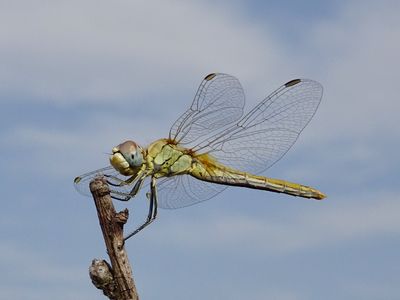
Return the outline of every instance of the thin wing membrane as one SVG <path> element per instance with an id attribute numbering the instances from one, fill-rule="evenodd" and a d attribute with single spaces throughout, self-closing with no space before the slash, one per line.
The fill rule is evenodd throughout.
<path id="1" fill-rule="evenodd" d="M 167 209 L 174 209 L 189 206 L 210 199 L 227 188 L 227 186 L 214 184 L 199 180 L 189 175 L 180 175 L 166 178 L 160 180 L 157 185 L 158 197 L 158 203 L 159 207 Z"/>
<path id="2" fill-rule="evenodd" d="M 322 86 L 316 81 L 305 79 L 296 79 L 289 82 L 279 88 L 267 97 L 248 113 L 235 125 L 204 140 L 193 148 L 196 152 L 201 153 L 207 152 L 213 156 L 219 161 L 233 168 L 257 174 L 269 168 L 287 152 L 295 142 L 301 132 L 314 115 L 322 97 Z"/>
<path id="3" fill-rule="evenodd" d="M 200 85 L 190 108 L 182 115 L 176 121 L 171 128 L 169 136 L 170 139 L 188 148 L 197 143 L 199 139 L 205 140 L 208 137 L 240 119 L 243 113 L 243 109 L 245 101 L 244 92 L 240 82 L 234 77 L 227 74 L 219 73 L 213 73 L 206 76 Z"/>
<path id="4" fill-rule="evenodd" d="M 233 168 L 257 174 L 265 170 L 281 158 L 293 145 L 301 132 L 311 119 L 319 105 L 322 95 L 322 86 L 317 82 L 306 79 L 295 79 L 283 85 L 263 100 L 247 114 L 237 121 L 238 117 L 241 113 L 244 101 L 244 94 L 237 79 L 225 74 L 218 74 L 210 80 L 206 77 L 200 86 L 192 105 L 190 109 L 177 120 L 170 131 L 170 138 L 185 146 L 191 145 L 196 154 L 209 153 L 222 163 Z M 189 175 L 182 175 L 164 179 L 159 186 L 159 197 L 160 207 L 167 208 L 177 208 L 191 205 L 212 198 L 226 188 L 224 186 L 201 181 L 193 178 Z M 236 105 L 229 106 L 230 92 L 232 85 L 234 90 L 240 91 L 232 103 Z M 236 110 L 234 115 L 228 113 L 233 106 Z M 233 119 L 238 122 L 231 125 Z M 215 80 L 214 87 L 211 80 Z"/>
<path id="5" fill-rule="evenodd" d="M 129 195 L 133 187 L 133 184 L 126 185 L 120 186 L 114 186 L 127 179 L 128 177 L 122 175 L 111 166 L 108 166 L 79 176 L 74 179 L 74 186 L 79 193 L 85 196 L 91 196 L 90 188 L 89 185 L 92 180 L 96 177 L 101 176 L 105 176 L 107 180 L 110 184 L 109 185 L 111 197 L 112 196 L 119 198 L 124 198 Z M 148 187 L 148 183 L 143 185 Z"/>

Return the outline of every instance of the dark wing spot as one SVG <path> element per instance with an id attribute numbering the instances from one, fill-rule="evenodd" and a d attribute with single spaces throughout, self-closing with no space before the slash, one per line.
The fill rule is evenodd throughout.
<path id="1" fill-rule="evenodd" d="M 204 80 L 208 81 L 213 79 L 217 74 L 215 73 L 210 73 L 212 74 L 208 74 L 204 79 Z"/>
<path id="2" fill-rule="evenodd" d="M 81 177 L 77 176 L 79 177 L 77 177 L 74 179 L 74 183 L 77 184 L 81 181 Z"/>
<path id="3" fill-rule="evenodd" d="M 301 82 L 301 79 L 295 79 L 293 80 L 292 80 L 286 83 L 285 86 L 286 87 L 294 86 L 295 85 Z"/>

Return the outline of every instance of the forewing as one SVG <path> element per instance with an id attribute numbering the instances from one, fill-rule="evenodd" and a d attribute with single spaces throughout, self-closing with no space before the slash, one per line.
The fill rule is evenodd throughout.
<path id="1" fill-rule="evenodd" d="M 173 209 L 189 206 L 209 199 L 215 196 L 227 188 L 226 186 L 214 184 L 198 180 L 188 175 L 180 175 L 171 177 L 159 179 L 157 183 L 158 205 L 160 208 Z M 124 180 L 128 178 L 121 175 L 110 166 L 81 175 L 75 178 L 74 185 L 78 192 L 86 196 L 92 196 L 89 188 L 89 184 L 96 176 L 107 176 L 107 180 L 112 183 L 117 184 L 118 180 L 115 179 Z M 121 199 L 128 196 L 134 184 L 117 187 L 109 185 L 111 195 Z M 148 178 L 143 185 L 142 190 L 146 192 L 150 190 L 149 182 Z"/>
<path id="2" fill-rule="evenodd" d="M 90 188 L 89 185 L 92 180 L 96 177 L 101 176 L 106 176 L 107 181 L 114 184 L 118 184 L 122 181 L 126 180 L 128 177 L 122 175 L 117 172 L 112 166 L 108 166 L 79 176 L 74 179 L 74 186 L 78 192 L 85 196 L 91 196 Z M 116 197 L 123 198 L 129 195 L 133 186 L 131 183 L 130 185 L 118 186 L 109 185 L 111 195 Z"/>
<path id="3" fill-rule="evenodd" d="M 166 178 L 159 180 L 157 185 L 158 199 L 158 203 L 159 207 L 167 209 L 174 209 L 188 206 L 210 199 L 227 188 L 227 186 L 210 183 L 196 179 L 189 175 L 180 175 Z"/>
<path id="4" fill-rule="evenodd" d="M 217 158 L 220 162 L 234 168 L 253 173 L 260 173 L 272 165 L 282 157 L 292 146 L 305 126 L 309 123 L 319 105 L 322 95 L 322 86 L 317 82 L 306 79 L 296 79 L 289 82 L 279 88 L 266 98 L 247 114 L 235 125 L 221 132 L 210 137 L 206 140 L 194 147 L 193 150 L 201 153 L 206 152 Z"/>
<path id="5" fill-rule="evenodd" d="M 231 124 L 239 120 L 243 113 L 243 109 L 245 101 L 244 91 L 239 81 L 234 77 L 227 74 L 219 73 L 213 73 L 206 76 L 200 85 L 190 108 L 185 113 L 180 116 L 170 129 L 169 138 L 185 147 L 190 148 L 193 143 L 197 144 L 199 140 L 205 140 L 210 136 L 222 130 Z"/>

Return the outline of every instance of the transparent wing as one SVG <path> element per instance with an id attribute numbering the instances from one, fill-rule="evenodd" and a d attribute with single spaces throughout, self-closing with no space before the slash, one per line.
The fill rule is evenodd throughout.
<path id="1" fill-rule="evenodd" d="M 205 134 L 200 135 L 198 142 L 192 149 L 199 153 L 208 153 L 215 157 L 220 162 L 234 168 L 257 174 L 271 166 L 285 154 L 295 142 L 301 132 L 314 115 L 322 97 L 322 86 L 317 82 L 306 79 L 296 79 L 289 82 L 279 88 L 267 97 L 234 125 L 218 131 L 212 135 L 207 135 L 207 139 L 201 139 Z M 225 186 L 201 181 L 194 178 L 189 175 L 184 175 L 163 179 L 158 185 L 159 205 L 163 208 L 178 208 L 192 205 L 210 199 L 226 188 Z M 193 130 L 190 141 L 195 140 L 196 136 Z M 190 124 L 185 122 L 185 128 L 190 128 Z M 178 136 L 185 131 L 180 129 Z M 183 134 L 183 140 L 187 138 Z"/>
<path id="2" fill-rule="evenodd" d="M 158 200 L 158 205 L 160 208 L 173 209 L 185 207 L 210 199 L 227 188 L 227 186 L 209 183 L 194 178 L 189 175 L 177 175 L 179 176 L 170 177 L 159 180 L 157 184 Z"/>
<path id="3" fill-rule="evenodd" d="M 186 147 L 189 148 L 200 139 L 204 140 L 208 137 L 226 127 L 226 126 L 235 122 L 242 116 L 245 99 L 243 88 L 238 80 L 234 77 L 227 74 L 217 73 L 213 73 L 206 76 L 200 85 L 190 108 L 185 113 L 180 116 L 170 129 L 169 138 Z"/>
<path id="4" fill-rule="evenodd" d="M 95 177 L 103 175 L 106 176 L 109 182 L 114 184 L 118 184 L 122 181 L 127 179 L 128 177 L 122 175 L 111 166 L 108 166 L 79 176 L 74 179 L 74 185 L 77 191 L 83 195 L 87 196 L 91 196 L 89 184 Z M 119 197 L 119 198 L 123 197 L 128 196 L 131 191 L 133 187 L 134 183 L 122 186 L 115 186 L 109 185 L 110 191 L 111 196 Z"/>
<path id="5" fill-rule="evenodd" d="M 204 78 L 197 91 L 191 106 L 185 113 L 180 116 L 170 129 L 169 138 L 179 144 L 185 147 L 190 148 L 200 140 L 205 140 L 217 132 L 220 132 L 231 124 L 238 121 L 243 114 L 243 110 L 245 101 L 244 91 L 238 79 L 230 75 L 221 73 L 211 73 Z M 163 208 L 178 208 L 191 205 L 210 199 L 225 189 L 227 186 L 217 185 L 197 180 L 188 175 L 184 175 L 161 179 L 157 184 L 158 190 L 159 206 Z"/>
<path id="6" fill-rule="evenodd" d="M 281 158 L 293 145 L 301 132 L 314 115 L 322 97 L 323 88 L 318 82 L 306 79 L 295 79 L 283 85 L 267 97 L 247 114 L 236 124 L 206 139 L 194 146 L 193 150 L 199 153 L 207 152 L 216 158 L 220 162 L 234 168 L 257 174 L 267 169 Z"/>
<path id="7" fill-rule="evenodd" d="M 180 175 L 172 177 L 164 178 L 157 181 L 158 203 L 160 208 L 171 209 L 179 208 L 192 205 L 209 199 L 213 197 L 228 187 L 226 186 L 209 183 L 198 180 L 188 175 Z M 107 180 L 118 185 L 118 180 L 125 180 L 129 177 L 121 176 L 112 166 L 108 166 L 76 177 L 74 181 L 74 185 L 77 191 L 83 195 L 88 196 L 92 196 L 88 185 L 96 176 L 107 175 Z M 109 185 L 111 195 L 119 198 L 128 196 L 134 184 L 133 182 L 132 184 L 119 187 Z M 141 191 L 150 191 L 149 179 L 146 178 Z"/>

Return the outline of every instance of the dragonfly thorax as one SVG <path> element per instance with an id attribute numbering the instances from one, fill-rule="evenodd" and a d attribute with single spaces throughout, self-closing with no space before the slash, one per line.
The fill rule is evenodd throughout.
<path id="1" fill-rule="evenodd" d="M 146 159 L 148 162 L 148 166 L 150 170 L 151 170 L 155 177 L 166 177 L 183 174 L 189 174 L 192 164 L 193 158 L 188 149 L 179 146 L 167 139 L 161 139 L 156 141 L 149 145 L 147 149 L 147 154 Z"/>
<path id="2" fill-rule="evenodd" d="M 113 167 L 123 175 L 132 175 L 138 172 L 144 162 L 143 155 L 143 149 L 138 145 L 134 142 L 129 140 L 120 144 L 112 149 L 113 154 L 110 157 L 110 162 Z"/>

